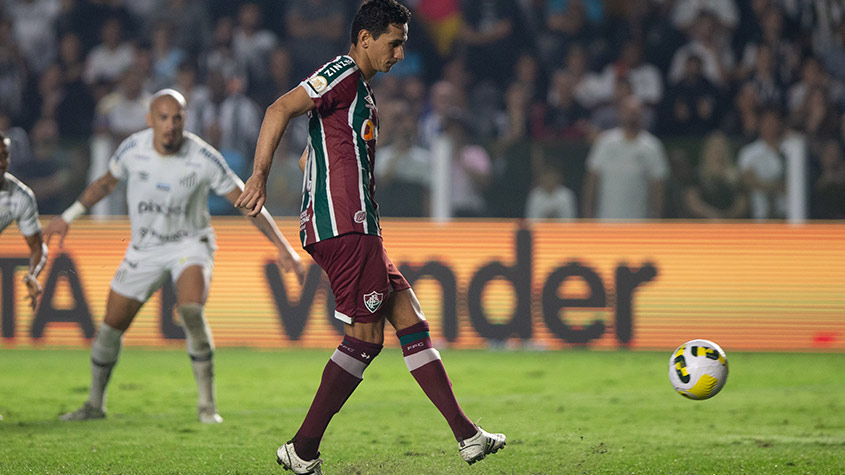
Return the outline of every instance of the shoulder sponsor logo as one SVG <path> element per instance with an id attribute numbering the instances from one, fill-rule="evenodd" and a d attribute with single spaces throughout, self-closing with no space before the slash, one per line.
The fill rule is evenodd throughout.
<path id="1" fill-rule="evenodd" d="M 384 294 L 374 291 L 370 293 L 363 296 L 364 303 L 366 307 L 371 313 L 375 313 L 380 307 L 383 301 Z"/>
<path id="2" fill-rule="evenodd" d="M 366 219 L 366 212 L 363 210 L 358 210 L 354 215 L 354 221 L 359 224 L 364 222 Z"/>
<path id="3" fill-rule="evenodd" d="M 372 120 L 366 119 L 362 125 L 361 131 L 361 135 L 362 139 L 369 142 L 375 140 L 377 136 L 376 128 Z"/>
<path id="4" fill-rule="evenodd" d="M 325 77 L 319 75 L 312 78 L 308 81 L 311 86 L 315 91 L 319 93 L 324 91 L 327 87 L 328 83 Z"/>

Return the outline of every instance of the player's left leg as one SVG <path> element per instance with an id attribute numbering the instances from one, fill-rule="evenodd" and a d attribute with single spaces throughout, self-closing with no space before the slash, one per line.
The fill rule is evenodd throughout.
<path id="1" fill-rule="evenodd" d="M 222 417 L 217 413 L 214 384 L 214 344 L 210 328 L 204 314 L 204 307 L 207 297 L 210 280 L 210 267 L 202 265 L 191 265 L 181 270 L 180 274 L 176 277 L 177 307 L 186 335 L 187 350 L 191 360 L 198 390 L 198 416 L 200 421 L 204 423 L 219 423 L 223 421 Z"/>
<path id="2" fill-rule="evenodd" d="M 429 326 L 423 315 L 419 302 L 411 288 L 407 288 L 393 293 L 385 304 L 385 315 L 396 330 L 408 369 L 424 392 L 445 418 L 458 442 L 461 455 L 470 464 L 482 459 L 489 453 L 494 453 L 505 446 L 505 434 L 490 434 L 471 422 L 464 413 L 455 397 L 450 380 L 442 363 L 439 352 L 434 348 L 429 335 Z"/>

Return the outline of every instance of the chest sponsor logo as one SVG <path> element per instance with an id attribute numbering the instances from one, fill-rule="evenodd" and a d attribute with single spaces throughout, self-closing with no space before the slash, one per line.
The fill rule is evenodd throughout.
<path id="1" fill-rule="evenodd" d="M 139 172 L 138 173 L 138 177 L 139 181 L 144 182 L 148 181 L 149 179 L 149 173 L 145 171 L 141 171 Z"/>
<path id="2" fill-rule="evenodd" d="M 366 119 L 362 125 L 360 134 L 363 140 L 368 141 L 374 141 L 377 137 L 377 132 L 374 124 L 372 120 Z"/>
<path id="3" fill-rule="evenodd" d="M 366 219 L 366 212 L 363 210 L 358 210 L 354 215 L 354 221 L 359 224 L 364 222 Z"/>
<path id="4" fill-rule="evenodd" d="M 318 93 L 322 92 L 327 88 L 328 83 L 325 77 L 319 75 L 312 78 L 308 81 L 311 87 Z"/>
<path id="5" fill-rule="evenodd" d="M 198 177 L 196 173 L 190 173 L 190 174 L 179 179 L 179 185 L 186 188 L 192 188 L 196 186 L 198 182 Z"/>
<path id="6" fill-rule="evenodd" d="M 160 214 L 166 216 L 184 215 L 185 209 L 180 206 L 171 206 L 149 201 L 143 201 L 138 203 L 138 214 L 147 214 L 151 213 L 156 214 Z"/>
<path id="7" fill-rule="evenodd" d="M 366 307 L 371 313 L 375 313 L 380 307 L 383 301 L 384 294 L 376 291 L 371 292 L 363 296 L 364 303 Z"/>
<path id="8" fill-rule="evenodd" d="M 171 185 L 167 183 L 158 182 L 157 184 L 156 182 L 156 189 L 163 191 L 168 192 L 170 191 Z"/>

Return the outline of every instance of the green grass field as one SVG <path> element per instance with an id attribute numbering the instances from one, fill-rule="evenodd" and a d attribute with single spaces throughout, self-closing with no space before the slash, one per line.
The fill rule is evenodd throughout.
<path id="1" fill-rule="evenodd" d="M 441 351 L 457 395 L 469 417 L 489 430 L 507 433 L 507 448 L 470 467 L 462 461 L 448 427 L 407 372 L 398 349 L 388 349 L 367 369 L 365 380 L 331 424 L 321 446 L 325 474 L 471 474 L 670 473 L 674 474 L 793 473 L 845 473 L 845 355 L 728 353 L 731 373 L 723 393 L 708 401 L 689 401 L 674 393 L 666 376 L 669 353 L 575 351 L 553 352 Z M 293 435 L 307 410 L 330 350 L 260 351 L 221 348 L 217 353 L 218 400 L 225 423 L 209 427 L 195 421 L 195 388 L 187 354 L 176 350 L 124 349 L 110 385 L 107 420 L 67 423 L 56 420 L 59 413 L 76 409 L 86 398 L 89 379 L 87 350 L 1 349 L 0 359 L 0 473 L 285 473 L 275 462 L 274 449 Z"/>

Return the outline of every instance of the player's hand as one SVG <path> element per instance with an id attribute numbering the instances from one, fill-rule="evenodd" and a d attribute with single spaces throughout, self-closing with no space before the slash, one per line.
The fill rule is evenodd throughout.
<path id="1" fill-rule="evenodd" d="M 305 279 L 305 270 L 300 258 L 297 254 L 282 251 L 279 255 L 278 261 L 284 272 L 288 272 L 293 271 L 295 274 L 301 287 L 304 283 Z"/>
<path id="2" fill-rule="evenodd" d="M 35 310 L 37 303 L 37 298 L 42 294 L 43 290 L 41 285 L 36 278 L 33 277 L 28 273 L 23 280 L 27 287 L 28 293 L 28 297 L 30 300 L 30 305 L 33 310 Z"/>
<path id="3" fill-rule="evenodd" d="M 60 216 L 55 216 L 48 224 L 44 230 L 45 241 L 48 246 L 53 235 L 59 235 L 59 249 L 63 248 L 63 241 L 69 229 L 69 224 Z"/>
<path id="4" fill-rule="evenodd" d="M 260 212 L 266 200 L 266 182 L 264 178 L 253 174 L 246 182 L 243 191 L 234 204 L 234 207 L 246 209 L 248 216 L 253 217 L 257 216 Z"/>

